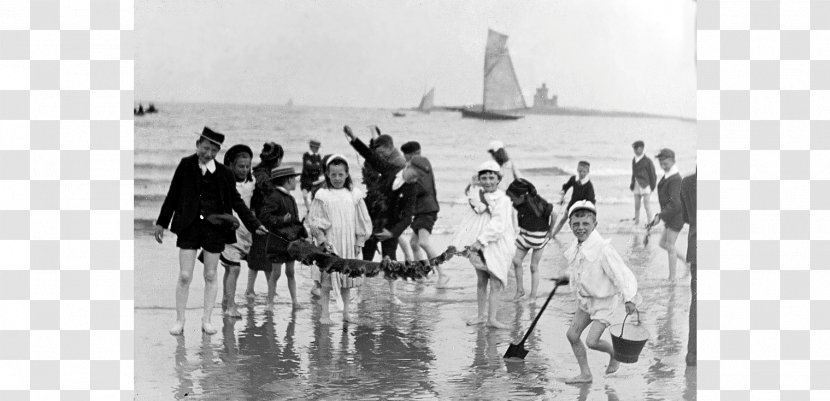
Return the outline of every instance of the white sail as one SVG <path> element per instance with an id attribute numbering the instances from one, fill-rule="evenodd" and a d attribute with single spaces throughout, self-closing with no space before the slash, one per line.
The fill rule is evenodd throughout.
<path id="1" fill-rule="evenodd" d="M 433 108 L 434 104 L 434 87 L 428 93 L 423 96 L 417 110 L 424 111 L 428 111 Z"/>
<path id="2" fill-rule="evenodd" d="M 505 110 L 522 109 L 527 107 L 518 82 L 506 44 L 508 36 L 489 29 L 485 55 L 484 72 L 484 85 L 483 106 L 485 110 Z"/>

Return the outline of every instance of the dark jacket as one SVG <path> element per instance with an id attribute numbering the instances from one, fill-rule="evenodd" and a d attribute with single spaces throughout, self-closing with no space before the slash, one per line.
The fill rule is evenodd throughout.
<path id="1" fill-rule="evenodd" d="M 254 209 L 256 214 L 269 231 L 282 238 L 267 235 L 268 245 L 266 250 L 270 259 L 278 258 L 287 259 L 287 248 L 288 242 L 308 237 L 306 230 L 300 219 L 295 197 L 277 188 L 271 195 L 263 199 Z M 266 240 L 266 236 L 254 235 L 254 241 L 261 241 Z M 286 220 L 285 215 L 290 213 L 291 217 Z"/>
<path id="2" fill-rule="evenodd" d="M 656 186 L 656 172 L 652 160 L 644 155 L 638 163 L 634 157 L 632 160 L 632 175 L 630 187 L 630 190 L 634 191 L 635 182 L 644 188 L 644 187 L 648 186 L 653 192 Z"/>
<path id="3" fill-rule="evenodd" d="M 661 208 L 660 217 L 666 227 L 679 232 L 683 226 L 683 219 L 681 213 L 681 199 L 680 194 L 682 178 L 679 173 L 666 178 L 666 176 L 660 180 L 657 187 L 658 191 L 659 203 Z"/>
<path id="4" fill-rule="evenodd" d="M 386 226 L 382 227 L 392 232 L 393 238 L 399 237 L 411 223 L 415 214 L 417 199 L 417 193 L 423 190 L 418 182 L 413 183 L 404 183 L 401 187 L 396 190 L 390 190 L 391 195 L 388 200 L 390 200 L 386 215 Z"/>
<path id="5" fill-rule="evenodd" d="M 271 170 L 277 165 L 272 163 L 261 163 L 252 169 L 256 182 L 254 191 L 251 202 L 252 209 L 256 210 L 255 205 L 260 205 L 263 201 L 263 199 L 271 195 L 276 191 L 276 187 L 271 179 L 270 181 Z"/>
<path id="6" fill-rule="evenodd" d="M 199 165 L 198 156 L 195 154 L 182 158 L 176 169 L 167 195 L 163 203 L 156 223 L 178 234 L 189 227 L 199 219 L 200 209 L 199 195 L 202 175 Z M 261 225 L 245 204 L 236 189 L 236 181 L 232 172 L 222 164 L 215 162 L 216 168 L 215 172 L 218 186 L 219 209 L 222 213 L 231 214 L 234 210 L 248 230 L 254 232 Z M 223 237 L 226 244 L 236 243 L 236 235 L 233 229 L 224 229 Z"/>
<path id="7" fill-rule="evenodd" d="M 696 264 L 696 182 L 697 176 L 695 171 L 695 173 L 682 179 L 680 192 L 681 204 L 681 214 L 684 222 L 689 224 L 688 242 L 687 251 L 687 262 Z"/>
<path id="8" fill-rule="evenodd" d="M 359 138 L 355 138 L 351 143 L 354 148 L 365 160 L 363 172 L 364 184 L 366 185 L 367 191 L 365 202 L 375 230 L 376 232 L 389 227 L 388 216 L 392 201 L 391 188 L 397 173 L 403 169 L 403 163 L 398 164 L 389 160 L 385 160 L 363 143 Z"/>
<path id="9" fill-rule="evenodd" d="M 582 200 L 588 200 L 595 204 L 596 202 L 594 190 L 591 179 L 585 185 L 579 184 L 579 179 L 575 176 L 571 176 L 569 180 L 562 186 L 562 191 L 566 192 L 573 186 L 573 190 L 567 209 L 569 209 L 575 202 Z"/>
<path id="10" fill-rule="evenodd" d="M 313 155 L 308 152 L 303 154 L 303 165 L 301 177 L 301 183 L 310 184 L 318 180 L 322 172 L 322 156 L 318 153 Z"/>
<path id="11" fill-rule="evenodd" d="M 418 180 L 418 190 L 416 196 L 417 197 L 415 211 L 415 215 L 437 212 L 441 210 L 437 198 L 434 174 L 431 164 L 427 159 L 429 166 L 429 173 L 425 175 Z"/>

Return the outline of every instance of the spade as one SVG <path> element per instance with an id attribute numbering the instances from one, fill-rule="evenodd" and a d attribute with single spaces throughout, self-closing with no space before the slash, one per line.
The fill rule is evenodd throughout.
<path id="1" fill-rule="evenodd" d="M 555 293 L 557 288 L 561 285 L 567 285 L 569 282 L 569 278 L 562 278 L 556 279 L 556 284 L 529 328 L 522 339 L 518 344 L 510 344 L 503 358 L 517 360 L 523 360 L 529 351 L 524 348 L 525 342 L 535 327 L 539 319 Z"/>

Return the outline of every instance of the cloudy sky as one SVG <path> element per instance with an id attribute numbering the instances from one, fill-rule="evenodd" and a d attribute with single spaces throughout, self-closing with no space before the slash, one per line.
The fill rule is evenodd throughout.
<path id="1" fill-rule="evenodd" d="M 370 107 L 413 107 L 428 88 L 436 87 L 436 105 L 453 105 L 481 103 L 483 58 L 488 27 L 509 35 L 508 45 L 521 87 L 529 106 L 536 87 L 544 82 L 559 95 L 560 105 L 615 110 L 641 111 L 694 117 L 695 113 L 694 27 L 695 3 L 689 0 L 678 0 L 414 1 L 397 0 L 317 1 L 150 0 L 136 2 L 136 99 L 162 101 L 284 104 L 289 98 L 302 105 Z"/>

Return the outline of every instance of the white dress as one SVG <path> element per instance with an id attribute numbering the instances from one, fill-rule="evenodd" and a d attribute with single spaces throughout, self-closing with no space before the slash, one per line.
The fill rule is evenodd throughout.
<path id="1" fill-rule="evenodd" d="M 344 188 L 340 189 L 322 188 L 317 192 L 314 200 L 311 205 L 308 220 L 309 229 L 315 238 L 320 234 L 324 235 L 328 243 L 332 245 L 337 255 L 345 259 L 356 259 L 359 257 L 355 253 L 355 246 L 362 246 L 372 233 L 372 224 L 365 204 L 363 200 L 364 194 L 360 189 L 349 190 Z M 335 273 L 329 274 L 322 272 L 319 280 L 323 288 L 351 288 L 360 286 L 363 277 L 351 278 Z"/>
<path id="2" fill-rule="evenodd" d="M 488 205 L 482 205 L 479 199 L 480 187 L 472 186 L 468 194 L 468 198 L 473 207 L 467 207 L 467 211 L 451 244 L 460 250 L 478 241 L 484 245 L 483 252 L 485 260 L 483 265 L 477 257 L 471 258 L 471 263 L 478 269 L 487 271 L 505 286 L 507 282 L 508 272 L 512 264 L 512 260 L 515 250 L 515 233 L 513 225 L 513 209 L 511 199 L 501 190 L 483 194 Z"/>

